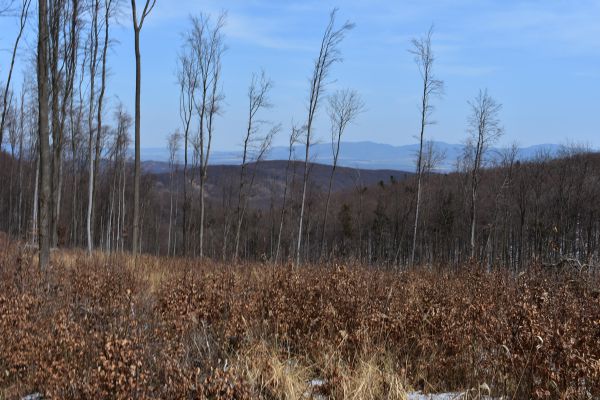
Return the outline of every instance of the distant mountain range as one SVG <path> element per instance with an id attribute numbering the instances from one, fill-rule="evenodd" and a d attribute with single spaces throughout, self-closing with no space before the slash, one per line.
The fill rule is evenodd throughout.
<path id="1" fill-rule="evenodd" d="M 338 164 L 345 167 L 375 170 L 413 171 L 415 167 L 415 160 L 418 149 L 418 144 L 398 146 L 364 141 L 362 142 L 342 142 Z M 437 168 L 439 172 L 446 172 L 451 170 L 455 167 L 457 158 L 462 155 L 465 146 L 461 144 L 451 144 L 437 141 L 433 142 L 436 153 L 444 154 L 444 160 L 440 162 Z M 531 159 L 542 152 L 552 156 L 556 156 L 562 146 L 554 144 L 540 144 L 519 149 L 518 159 L 523 160 Z M 157 167 L 167 161 L 169 156 L 166 148 L 155 148 L 142 148 L 142 158 L 147 168 L 153 165 Z M 241 151 L 212 151 L 209 164 L 216 165 L 239 165 L 241 161 Z M 311 161 L 320 164 L 332 164 L 332 151 L 330 143 L 317 143 L 311 149 Z M 284 146 L 277 146 L 272 148 L 266 158 L 268 160 L 288 160 L 288 148 Z M 295 158 L 299 160 L 303 159 L 304 147 L 298 144 L 294 149 Z M 489 153 L 490 157 L 500 154 L 504 149 L 500 148 L 492 148 Z M 183 159 L 183 151 L 178 156 L 180 164 Z"/>

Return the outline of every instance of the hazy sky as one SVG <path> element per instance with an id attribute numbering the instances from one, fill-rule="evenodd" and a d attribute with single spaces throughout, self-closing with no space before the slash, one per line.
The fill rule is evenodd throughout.
<path id="1" fill-rule="evenodd" d="M 339 22 L 349 20 L 357 24 L 341 45 L 344 63 L 334 65 L 331 77 L 336 78 L 328 90 L 348 87 L 358 90 L 368 109 L 347 132 L 345 141 L 367 140 L 397 145 L 414 143 L 419 123 L 418 108 L 420 77 L 409 50 L 411 38 L 422 35 L 434 24 L 433 48 L 436 56 L 435 72 L 445 83 L 445 96 L 435 101 L 434 125 L 427 132 L 428 138 L 454 143 L 464 140 L 469 101 L 484 87 L 504 106 L 501 115 L 506 131 L 502 143 L 517 141 L 523 146 L 542 143 L 584 142 L 600 148 L 600 0 L 538 0 L 534 1 L 484 0 L 336 1 L 320 0 L 298 1 L 272 0 L 158 0 L 155 10 L 148 18 L 141 34 L 142 72 L 142 147 L 164 146 L 166 135 L 179 127 L 178 92 L 175 75 L 177 54 L 180 48 L 182 32 L 190 27 L 189 16 L 203 12 L 216 16 L 222 9 L 228 12 L 225 34 L 228 48 L 223 61 L 223 87 L 226 98 L 224 112 L 217 122 L 215 149 L 233 150 L 241 143 L 246 115 L 246 93 L 252 72 L 264 69 L 276 84 L 270 96 L 274 107 L 263 114 L 262 119 L 283 123 L 284 129 L 275 144 L 285 144 L 291 120 L 305 121 L 308 80 L 330 9 L 339 6 Z M 112 108 L 120 99 L 133 114 L 134 80 L 134 54 L 129 1 L 121 0 L 122 16 L 112 33 L 115 41 L 109 55 L 110 74 L 108 86 L 109 103 Z M 8 68 L 7 61 L 15 34 L 16 19 L 0 18 L 0 80 L 5 81 Z M 24 62 L 35 47 L 34 29 L 30 26 L 15 77 L 17 88 L 22 79 Z M 317 136 L 323 140 L 328 139 L 328 126 L 324 106 L 320 113 Z"/>

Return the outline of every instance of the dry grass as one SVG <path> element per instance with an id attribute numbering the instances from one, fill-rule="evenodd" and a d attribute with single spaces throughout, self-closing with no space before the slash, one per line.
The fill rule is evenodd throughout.
<path id="1" fill-rule="evenodd" d="M 311 396 L 335 399 L 405 399 L 407 389 L 433 392 L 470 390 L 471 398 L 486 394 L 516 398 L 588 399 L 600 397 L 600 297 L 598 277 L 543 273 L 535 268 L 518 278 L 502 272 L 487 274 L 472 266 L 460 272 L 436 271 L 394 272 L 346 266 L 331 268 L 320 266 L 297 269 L 259 265 L 230 266 L 182 259 L 162 259 L 144 256 L 136 262 L 126 255 L 87 254 L 77 251 L 53 252 L 52 268 L 43 276 L 35 269 L 35 256 L 17 243 L 2 241 L 0 250 L 0 399 L 11 399 L 37 391 L 50 398 L 186 399 L 298 399 Z"/>

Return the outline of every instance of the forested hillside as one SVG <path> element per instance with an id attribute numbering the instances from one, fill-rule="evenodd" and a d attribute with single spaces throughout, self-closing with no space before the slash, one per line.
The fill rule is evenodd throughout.
<path id="1" fill-rule="evenodd" d="M 559 158 L 554 159 L 542 153 L 533 161 L 522 163 L 506 157 L 499 165 L 482 171 L 478 222 L 476 260 L 491 266 L 517 269 L 531 262 L 555 263 L 565 258 L 574 258 L 585 264 L 597 261 L 599 236 L 597 217 L 600 212 L 600 155 L 564 148 Z M 313 262 L 324 260 L 354 260 L 369 264 L 400 265 L 407 263 L 411 248 L 411 219 L 414 215 L 415 175 L 403 172 L 336 168 L 332 188 L 331 213 L 321 242 L 325 204 L 331 167 L 312 163 L 310 169 L 305 258 Z M 292 259 L 303 164 L 296 162 L 266 161 L 247 167 L 255 180 L 247 192 L 248 204 L 240 238 L 243 258 L 275 260 L 281 227 L 279 260 Z M 458 265 L 470 258 L 469 175 L 459 171 L 446 174 L 428 173 L 423 183 L 425 201 L 422 210 L 422 226 L 418 238 L 417 258 L 420 263 Z M 142 197 L 143 251 L 155 254 L 183 255 L 181 211 L 183 179 L 182 170 L 174 170 L 174 174 L 164 173 L 143 175 Z M 110 251 L 129 248 L 131 237 L 131 214 L 128 200 L 131 194 L 132 165 L 124 160 L 108 159 L 99 173 L 98 208 L 94 228 L 94 246 Z M 210 166 L 207 187 L 207 255 L 220 259 L 231 259 L 233 251 L 230 246 L 236 223 L 240 166 Z M 32 240 L 35 167 L 29 158 L 20 160 L 4 153 L 2 160 L 2 230 L 24 240 Z M 58 232 L 58 246 L 76 247 L 85 245 L 85 205 L 79 188 L 86 186 L 85 175 L 71 175 L 73 165 L 65 164 L 65 190 Z M 198 207 L 192 207 L 189 252 L 193 255 L 197 248 Z M 197 198 L 200 189 L 195 185 L 191 196 Z M 288 187 L 284 206 L 286 181 Z"/>

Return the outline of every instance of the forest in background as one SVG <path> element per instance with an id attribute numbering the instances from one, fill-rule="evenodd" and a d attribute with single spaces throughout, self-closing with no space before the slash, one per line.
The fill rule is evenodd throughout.
<path id="1" fill-rule="evenodd" d="M 309 85 L 305 120 L 288 128 L 267 120 L 273 83 L 264 70 L 253 74 L 247 90 L 247 126 L 242 135 L 241 166 L 231 167 L 210 165 L 211 146 L 224 106 L 221 70 L 226 41 L 223 31 L 227 14 L 193 16 L 182 36 L 176 76 L 180 91 L 180 125 L 166 138 L 169 157 L 167 173 L 143 173 L 141 160 L 140 97 L 142 67 L 139 40 L 145 18 L 150 17 L 156 1 L 146 1 L 138 8 L 131 4 L 136 66 L 136 106 L 133 115 L 121 104 L 109 109 L 105 97 L 109 86 L 111 33 L 117 14 L 129 6 L 116 0 L 65 0 L 37 3 L 27 0 L 7 2 L 0 12 L 11 14 L 21 22 L 2 92 L 0 229 L 41 249 L 40 265 L 47 263 L 50 248 L 65 247 L 152 253 L 156 255 L 207 257 L 214 259 L 304 263 L 350 260 L 370 265 L 403 266 L 443 264 L 456 267 L 470 259 L 491 267 L 522 268 L 532 262 L 551 264 L 570 262 L 581 267 L 595 263 L 598 257 L 598 157 L 585 147 L 566 146 L 556 155 L 541 151 L 533 159 L 521 160 L 516 144 L 495 155 L 490 151 L 504 133 L 501 117 L 502 105 L 483 88 L 469 103 L 464 152 L 454 161 L 454 172 L 438 173 L 438 165 L 449 162 L 426 134 L 433 121 L 435 101 L 444 93 L 444 82 L 434 73 L 433 28 L 409 43 L 422 85 L 419 108 L 420 130 L 413 172 L 351 170 L 337 166 L 344 132 L 366 108 L 359 93 L 349 88 L 328 92 L 335 68 L 342 60 L 340 44 L 355 25 L 337 22 L 337 9 L 332 10 L 316 53 Z M 38 46 L 22 85 L 20 92 L 14 92 L 14 64 L 23 36 L 31 25 L 37 25 Z M 313 123 L 318 113 L 326 113 L 330 122 L 332 166 L 313 164 L 311 150 L 316 141 Z M 288 160 L 266 161 L 275 135 L 289 136 Z"/>

